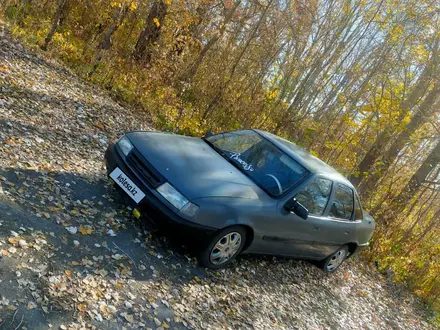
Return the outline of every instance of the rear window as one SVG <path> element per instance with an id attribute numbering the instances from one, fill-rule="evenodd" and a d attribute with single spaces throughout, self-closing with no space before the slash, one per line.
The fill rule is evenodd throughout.
<path id="1" fill-rule="evenodd" d="M 331 208 L 330 210 L 329 217 L 350 220 L 352 216 L 354 208 L 353 204 L 354 198 L 353 190 L 350 188 L 340 183 L 337 183 L 335 189 L 335 193 Z"/>
<path id="2" fill-rule="evenodd" d="M 355 220 L 362 220 L 363 218 L 363 214 L 360 201 L 358 196 L 356 194 L 355 203 Z"/>

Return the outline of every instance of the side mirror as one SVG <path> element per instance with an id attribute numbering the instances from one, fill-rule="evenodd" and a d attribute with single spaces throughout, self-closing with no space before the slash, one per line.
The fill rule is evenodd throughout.
<path id="1" fill-rule="evenodd" d="M 215 134 L 211 131 L 207 131 L 204 136 L 204 138 L 207 138 L 214 135 Z"/>
<path id="2" fill-rule="evenodd" d="M 308 212 L 307 208 L 306 208 L 294 198 L 290 200 L 286 202 L 286 203 L 284 206 L 285 209 L 290 212 L 295 214 L 301 218 L 305 220 L 308 218 Z"/>

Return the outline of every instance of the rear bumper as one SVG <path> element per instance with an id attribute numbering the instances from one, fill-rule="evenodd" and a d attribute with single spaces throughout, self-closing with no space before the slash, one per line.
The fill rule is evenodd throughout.
<path id="1" fill-rule="evenodd" d="M 140 210 L 143 218 L 155 227 L 171 233 L 177 233 L 181 236 L 183 230 L 187 236 L 193 238 L 204 238 L 209 237 L 215 233 L 218 229 L 201 225 L 185 219 L 180 216 L 163 202 L 157 195 L 158 193 L 151 188 L 137 176 L 131 168 L 127 164 L 120 154 L 115 144 L 111 144 L 105 152 L 105 163 L 108 176 L 117 166 L 145 193 L 145 197 L 137 205 L 118 185 L 114 184 L 128 203 L 131 206 Z"/>
<path id="2" fill-rule="evenodd" d="M 358 245 L 357 246 L 354 252 L 349 255 L 350 259 L 351 258 L 358 255 L 360 253 L 364 250 L 368 248 L 369 247 L 369 243 L 367 243 Z"/>

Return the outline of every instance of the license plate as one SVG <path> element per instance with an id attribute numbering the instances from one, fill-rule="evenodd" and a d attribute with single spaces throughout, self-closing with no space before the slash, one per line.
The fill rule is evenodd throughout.
<path id="1" fill-rule="evenodd" d="M 127 175 L 118 168 L 116 168 L 110 173 L 110 177 L 137 203 L 139 203 L 145 196 L 145 195 L 133 182 Z"/>

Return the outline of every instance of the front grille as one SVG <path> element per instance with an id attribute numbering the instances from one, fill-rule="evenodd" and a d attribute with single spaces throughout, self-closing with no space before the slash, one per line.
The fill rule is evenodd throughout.
<path id="1" fill-rule="evenodd" d="M 161 174 L 135 149 L 133 149 L 127 157 L 127 162 L 131 169 L 144 181 L 153 188 L 156 188 L 166 181 Z"/>

